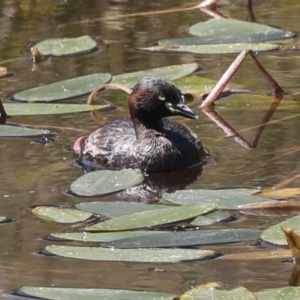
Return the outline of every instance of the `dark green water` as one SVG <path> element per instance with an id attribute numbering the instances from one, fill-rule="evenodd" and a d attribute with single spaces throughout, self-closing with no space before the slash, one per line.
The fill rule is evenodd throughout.
<path id="1" fill-rule="evenodd" d="M 4 295 L 25 285 L 69 287 L 89 287 L 127 289 L 180 293 L 197 284 L 214 280 L 235 285 L 242 285 L 254 291 L 267 288 L 286 286 L 292 267 L 279 261 L 222 261 L 218 260 L 165 265 L 92 262 L 42 256 L 35 253 L 50 243 L 41 239 L 52 232 L 70 231 L 70 227 L 42 221 L 32 216 L 29 206 L 46 204 L 73 205 L 83 200 L 63 194 L 70 182 L 82 174 L 81 170 L 72 165 L 73 154 L 64 150 L 79 136 L 98 127 L 88 113 L 70 115 L 28 116 L 13 118 L 14 122 L 46 127 L 58 133 L 60 139 L 47 145 L 32 143 L 31 139 L 9 140 L 0 140 L 0 214 L 16 220 L 0 226 L 0 294 Z M 203 66 L 202 76 L 218 80 L 236 55 L 156 54 L 134 50 L 138 47 L 152 44 L 159 39 L 186 35 L 185 29 L 188 25 L 207 20 L 208 16 L 197 10 L 144 15 L 138 13 L 164 10 L 194 3 L 190 1 L 136 1 L 132 0 L 118 1 L 54 1 L 4 0 L 0 5 L 0 66 L 8 67 L 16 76 L 0 79 L 0 96 L 5 102 L 12 93 L 26 88 L 96 72 L 107 72 L 115 74 L 182 63 L 197 62 Z M 224 132 L 199 111 L 199 120 L 180 120 L 196 131 L 212 155 L 210 164 L 204 168 L 202 175 L 189 187 L 194 188 L 208 188 L 224 186 L 272 187 L 300 173 L 299 154 L 299 139 L 300 113 L 299 98 L 285 97 L 272 118 L 273 123 L 268 125 L 262 135 L 256 149 L 245 149 L 231 139 L 224 139 Z M 108 46 L 105 50 L 87 55 L 47 60 L 35 68 L 29 60 L 28 45 L 50 37 L 70 37 L 89 35 L 98 41 L 105 41 Z M 300 32 L 299 17 L 300 1 L 257 1 L 253 4 L 257 22 L 277 26 L 290 31 Z M 281 51 L 259 55 L 259 59 L 286 91 L 293 93 L 299 91 L 300 56 L 298 52 Z M 272 100 L 262 97 L 263 101 L 258 109 L 249 106 L 249 98 L 240 98 L 241 105 L 230 107 L 224 99 L 218 111 L 235 129 L 242 130 L 243 136 L 251 142 L 254 138 L 256 129 L 248 129 L 260 123 Z M 271 88 L 248 58 L 232 82 L 242 88 L 258 91 L 257 99 L 271 92 Z M 237 215 L 239 221 L 223 226 L 265 228 L 272 222 L 281 219 L 280 215 L 272 217 Z M 243 1 L 234 0 L 220 5 L 220 12 L 229 17 L 246 20 L 247 12 Z M 126 108 L 104 113 L 108 118 L 113 119 L 127 114 L 125 95 L 116 92 L 111 100 Z M 296 179 L 283 187 L 298 187 L 300 179 Z M 165 272 L 150 272 L 153 267 L 163 268 Z M 226 251 L 233 252 L 236 246 L 227 246 Z M 197 102 L 191 105 L 197 110 Z M 219 250 L 225 247 L 210 247 Z M 78 102 L 86 101 L 84 96 Z"/>

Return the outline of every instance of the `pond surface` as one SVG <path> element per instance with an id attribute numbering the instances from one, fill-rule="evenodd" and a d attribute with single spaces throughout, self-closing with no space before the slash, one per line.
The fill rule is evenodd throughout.
<path id="1" fill-rule="evenodd" d="M 253 291 L 287 285 L 292 266 L 279 260 L 247 261 L 212 260 L 172 264 L 151 264 L 98 262 L 67 259 L 37 254 L 50 242 L 42 238 L 53 232 L 76 231 L 76 226 L 54 224 L 34 217 L 30 210 L 30 206 L 51 204 L 71 206 L 84 200 L 64 194 L 71 181 L 79 177 L 83 172 L 71 163 L 75 157 L 72 152 L 66 151 L 77 137 L 92 131 L 97 127 L 89 113 L 79 113 L 72 115 L 26 116 L 13 118 L 14 122 L 28 124 L 49 129 L 58 133 L 58 140 L 46 145 L 35 143 L 32 139 L 1 140 L 0 201 L 0 215 L 7 216 L 15 221 L 0 226 L 0 293 L 4 299 L 8 293 L 26 285 L 43 286 L 127 289 L 180 293 L 197 284 L 213 281 L 217 281 L 232 285 L 242 285 Z M 167 12 L 156 14 L 150 12 L 166 10 L 196 4 L 192 1 L 173 0 L 147 1 L 126 0 L 122 1 L 103 1 L 84 0 L 54 1 L 3 0 L 0 9 L 0 50 L 1 66 L 8 67 L 16 76 L 0 79 L 0 95 L 5 103 L 11 94 L 20 90 L 56 81 L 98 72 L 116 74 L 175 64 L 196 62 L 202 65 L 201 76 L 217 80 L 237 55 L 162 54 L 137 51 L 137 47 L 151 45 L 159 39 L 185 36 L 187 26 L 210 18 L 198 10 Z M 176 119 L 186 124 L 200 136 L 204 145 L 211 153 L 211 161 L 203 168 L 202 175 L 188 188 L 211 188 L 240 186 L 255 187 L 298 187 L 300 178 L 284 183 L 300 172 L 300 142 L 299 138 L 300 114 L 299 96 L 287 96 L 282 101 L 260 138 L 257 148 L 248 150 L 229 138 L 224 138 L 225 133 L 200 111 L 198 120 Z M 230 85 L 258 92 L 253 96 L 239 97 L 239 105 L 230 106 L 228 98 L 219 102 L 217 112 L 252 144 L 256 130 L 273 99 L 265 96 L 273 90 L 258 72 L 251 60 L 247 58 Z M 33 65 L 29 59 L 29 45 L 50 37 L 71 37 L 89 35 L 99 42 L 102 50 L 88 55 L 45 60 L 39 65 Z M 300 63 L 300 52 L 282 51 L 259 54 L 258 58 L 288 94 L 295 94 L 299 91 Z M 298 0 L 257 1 L 253 4 L 257 22 L 300 33 L 299 19 L 300 5 Z M 279 213 L 270 217 L 235 214 L 237 221 L 216 226 L 222 227 L 253 228 L 263 229 L 285 217 Z M 220 1 L 220 10 L 225 16 L 244 20 L 248 19 L 244 0 Z M 102 112 L 105 117 L 112 119 L 127 115 L 126 96 L 120 92 L 113 92 L 108 99 L 118 105 L 118 109 Z M 239 245 L 206 247 L 227 253 L 239 251 L 239 246 L 244 247 L 251 244 L 244 243 Z M 253 108 L 249 102 L 254 98 L 259 105 Z M 83 103 L 87 97 L 80 97 L 76 102 Z M 116 200 L 114 195 L 103 198 L 107 200 Z M 164 272 L 153 272 L 154 268 L 164 269 Z M 197 110 L 198 103 L 191 103 L 192 107 Z"/>

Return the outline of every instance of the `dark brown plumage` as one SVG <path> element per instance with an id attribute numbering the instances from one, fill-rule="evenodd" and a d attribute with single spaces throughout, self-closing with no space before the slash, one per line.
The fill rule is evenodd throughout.
<path id="1" fill-rule="evenodd" d="M 80 158 L 94 162 L 110 169 L 135 168 L 148 172 L 163 172 L 183 169 L 199 163 L 205 152 L 201 143 L 196 134 L 186 126 L 177 122 L 163 118 L 175 115 L 179 115 L 193 119 L 197 118 L 196 114 L 184 104 L 184 97 L 179 89 L 171 82 L 163 78 L 155 76 L 145 76 L 137 83 L 129 97 L 128 105 L 131 118 L 118 119 L 107 123 L 91 134 L 82 144 Z"/>

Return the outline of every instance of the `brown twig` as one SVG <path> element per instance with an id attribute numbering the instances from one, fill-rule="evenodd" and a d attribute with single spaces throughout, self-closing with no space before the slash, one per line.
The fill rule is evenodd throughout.
<path id="1" fill-rule="evenodd" d="M 102 126 L 107 122 L 107 118 L 106 117 L 102 118 L 101 119 L 97 113 L 98 112 L 94 110 L 90 112 L 90 114 L 95 122 L 99 125 Z"/>
<path id="2" fill-rule="evenodd" d="M 110 88 L 115 89 L 120 89 L 124 91 L 128 94 L 131 94 L 132 90 L 128 87 L 124 85 L 120 84 L 108 83 L 110 84 L 105 84 L 100 86 L 92 91 L 87 100 L 87 104 L 91 105 L 95 105 L 96 103 L 96 96 L 98 92 L 103 91 L 106 89 Z M 103 118 L 103 119 L 98 116 L 97 112 L 93 111 L 90 111 L 91 115 L 95 122 L 101 126 L 103 126 L 106 122 L 106 118 Z M 106 103 L 111 105 L 112 104 L 107 101 L 105 101 Z"/>
<path id="3" fill-rule="evenodd" d="M 100 86 L 92 91 L 92 92 L 89 96 L 87 100 L 87 104 L 90 105 L 95 105 L 96 103 L 96 96 L 98 92 L 103 91 L 108 88 L 116 89 L 120 89 L 124 91 L 128 94 L 129 94 L 133 91 L 128 87 L 125 86 L 125 85 L 110 83 L 109 84 L 105 84 Z"/>
<path id="4" fill-rule="evenodd" d="M 254 63 L 260 72 L 262 73 L 269 83 L 273 88 L 275 92 L 276 97 L 278 98 L 282 98 L 284 94 L 284 92 L 282 88 L 280 86 L 275 80 L 267 71 L 257 59 L 253 51 L 251 50 L 246 50 L 248 55 L 250 55 Z"/>
<path id="5" fill-rule="evenodd" d="M 271 84 L 275 91 L 276 97 L 281 98 L 284 92 L 282 88 L 278 84 L 266 70 L 260 63 L 255 56 L 254 52 L 249 49 L 245 49 L 239 54 L 226 71 L 220 79 L 206 99 L 207 100 L 203 101 L 200 107 L 202 109 L 209 106 L 213 105 L 215 101 L 216 101 L 220 94 L 231 79 L 235 74 L 242 63 L 248 54 L 249 54 L 258 69 L 264 76 L 270 84 Z"/>
<path id="6" fill-rule="evenodd" d="M 286 179 L 280 183 L 275 186 L 275 189 L 279 189 L 284 187 L 286 186 L 295 180 L 299 178 L 300 178 L 300 174 L 296 174 L 298 175 L 295 175 L 287 179 Z"/>

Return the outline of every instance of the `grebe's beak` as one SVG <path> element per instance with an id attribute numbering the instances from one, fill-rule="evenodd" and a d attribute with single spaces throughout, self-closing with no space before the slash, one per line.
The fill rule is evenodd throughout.
<path id="1" fill-rule="evenodd" d="M 198 119 L 198 117 L 193 110 L 189 108 L 186 104 L 182 102 L 178 103 L 174 103 L 168 102 L 166 100 L 165 104 L 167 108 L 172 114 L 173 115 L 179 115 L 187 118 L 194 119 Z"/>

